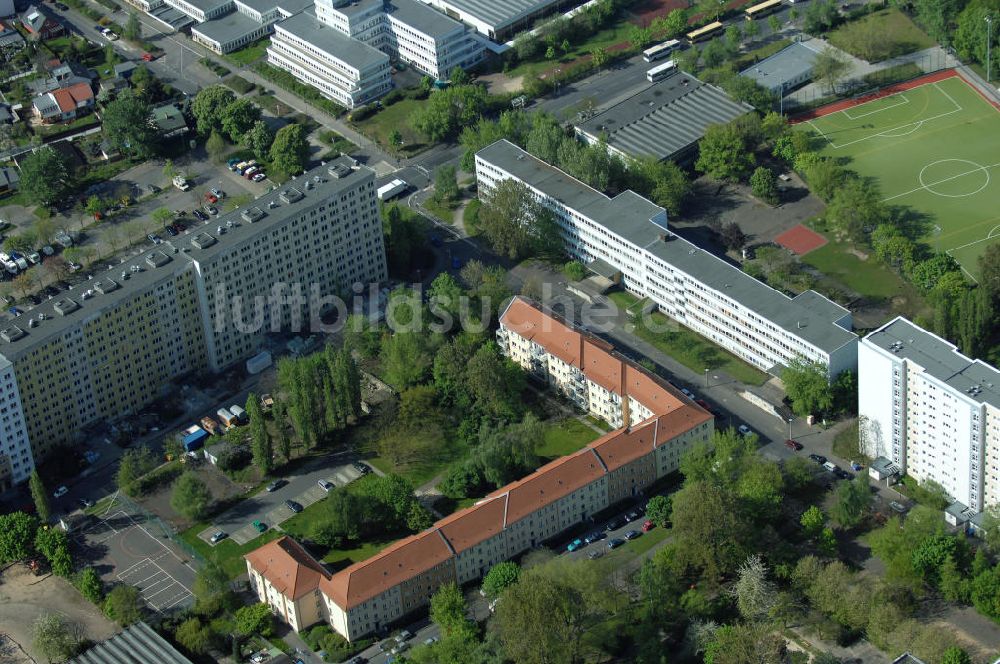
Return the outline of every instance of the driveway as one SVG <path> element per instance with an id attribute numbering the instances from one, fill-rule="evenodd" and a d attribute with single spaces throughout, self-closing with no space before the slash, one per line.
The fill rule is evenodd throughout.
<path id="1" fill-rule="evenodd" d="M 199 534 L 200 538 L 209 543 L 212 535 L 220 530 L 229 533 L 231 540 L 242 546 L 260 535 L 251 523 L 257 519 L 270 528 L 274 528 L 295 514 L 285 505 L 285 501 L 292 500 L 308 507 L 324 498 L 328 493 L 317 484 L 320 479 L 326 479 L 338 487 L 345 486 L 360 477 L 361 473 L 352 466 L 347 454 L 334 452 L 312 463 L 310 468 L 298 475 L 286 478 L 289 483 L 273 492 L 264 491 L 244 500 L 226 512 L 215 517 L 212 525 Z"/>

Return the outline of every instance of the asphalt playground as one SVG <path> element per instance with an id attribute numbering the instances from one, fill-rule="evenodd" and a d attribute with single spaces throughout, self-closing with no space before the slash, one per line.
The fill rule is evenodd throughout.
<path id="1" fill-rule="evenodd" d="M 186 558 L 152 521 L 114 505 L 105 514 L 91 518 L 88 524 L 73 536 L 93 566 L 107 584 L 119 583 L 136 587 L 145 603 L 152 609 L 160 613 L 182 609 L 193 603 L 192 587 L 196 574 L 195 569 Z"/>

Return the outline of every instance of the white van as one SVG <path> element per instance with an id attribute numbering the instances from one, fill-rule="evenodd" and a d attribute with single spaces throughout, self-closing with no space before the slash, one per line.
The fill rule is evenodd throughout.
<path id="1" fill-rule="evenodd" d="M 828 461 L 823 464 L 823 467 L 831 473 L 838 471 L 839 469 L 837 465 L 829 461 Z"/>

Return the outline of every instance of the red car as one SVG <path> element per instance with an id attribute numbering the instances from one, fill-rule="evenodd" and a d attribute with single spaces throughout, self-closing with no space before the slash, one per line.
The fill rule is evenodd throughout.
<path id="1" fill-rule="evenodd" d="M 653 529 L 656 526 L 652 520 L 646 520 L 642 526 L 642 531 L 647 532 Z"/>
<path id="2" fill-rule="evenodd" d="M 146 62 L 152 62 L 155 58 L 155 56 L 147 52 L 142 54 L 142 60 Z"/>
<path id="3" fill-rule="evenodd" d="M 803 445 L 796 441 L 788 438 L 785 442 L 785 446 L 794 451 L 799 451 L 803 449 Z"/>
<path id="4" fill-rule="evenodd" d="M 217 203 L 218 199 L 215 195 L 210 192 L 206 192 L 205 195 L 205 200 L 212 204 Z"/>

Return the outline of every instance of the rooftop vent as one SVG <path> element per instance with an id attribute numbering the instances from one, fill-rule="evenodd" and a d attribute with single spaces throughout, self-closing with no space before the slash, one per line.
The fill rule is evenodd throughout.
<path id="1" fill-rule="evenodd" d="M 334 164 L 328 168 L 328 172 L 334 179 L 342 179 L 351 173 L 351 168 L 344 164 Z"/>
<path id="2" fill-rule="evenodd" d="M 38 326 L 40 324 L 38 320 L 37 320 L 33 318 L 28 320 L 28 324 L 29 328 L 34 328 Z"/>
<path id="3" fill-rule="evenodd" d="M 119 288 L 119 284 L 110 278 L 106 278 L 95 281 L 94 290 L 101 294 L 107 294 Z"/>
<path id="4" fill-rule="evenodd" d="M 81 307 L 74 300 L 67 298 L 63 298 L 56 302 L 54 306 L 54 310 L 61 315 L 65 316 L 75 311 Z"/>
<path id="5" fill-rule="evenodd" d="M 253 206 L 242 211 L 240 217 L 248 223 L 254 223 L 265 216 L 265 212 L 259 207 Z"/>
<path id="6" fill-rule="evenodd" d="M 16 326 L 11 326 L 0 331 L 0 338 L 9 343 L 16 341 L 26 336 L 26 333 L 20 328 Z"/>
<path id="7" fill-rule="evenodd" d="M 287 204 L 295 203 L 303 198 L 305 196 L 299 190 L 293 187 L 289 187 L 281 192 L 279 196 L 280 199 Z"/>
<path id="8" fill-rule="evenodd" d="M 192 238 L 191 243 L 195 248 L 204 249 L 210 247 L 216 243 L 216 238 L 205 232 L 200 232 Z"/>
<path id="9" fill-rule="evenodd" d="M 146 262 L 151 268 L 160 267 L 169 263 L 172 259 L 162 251 L 157 250 L 152 252 L 146 256 Z"/>

